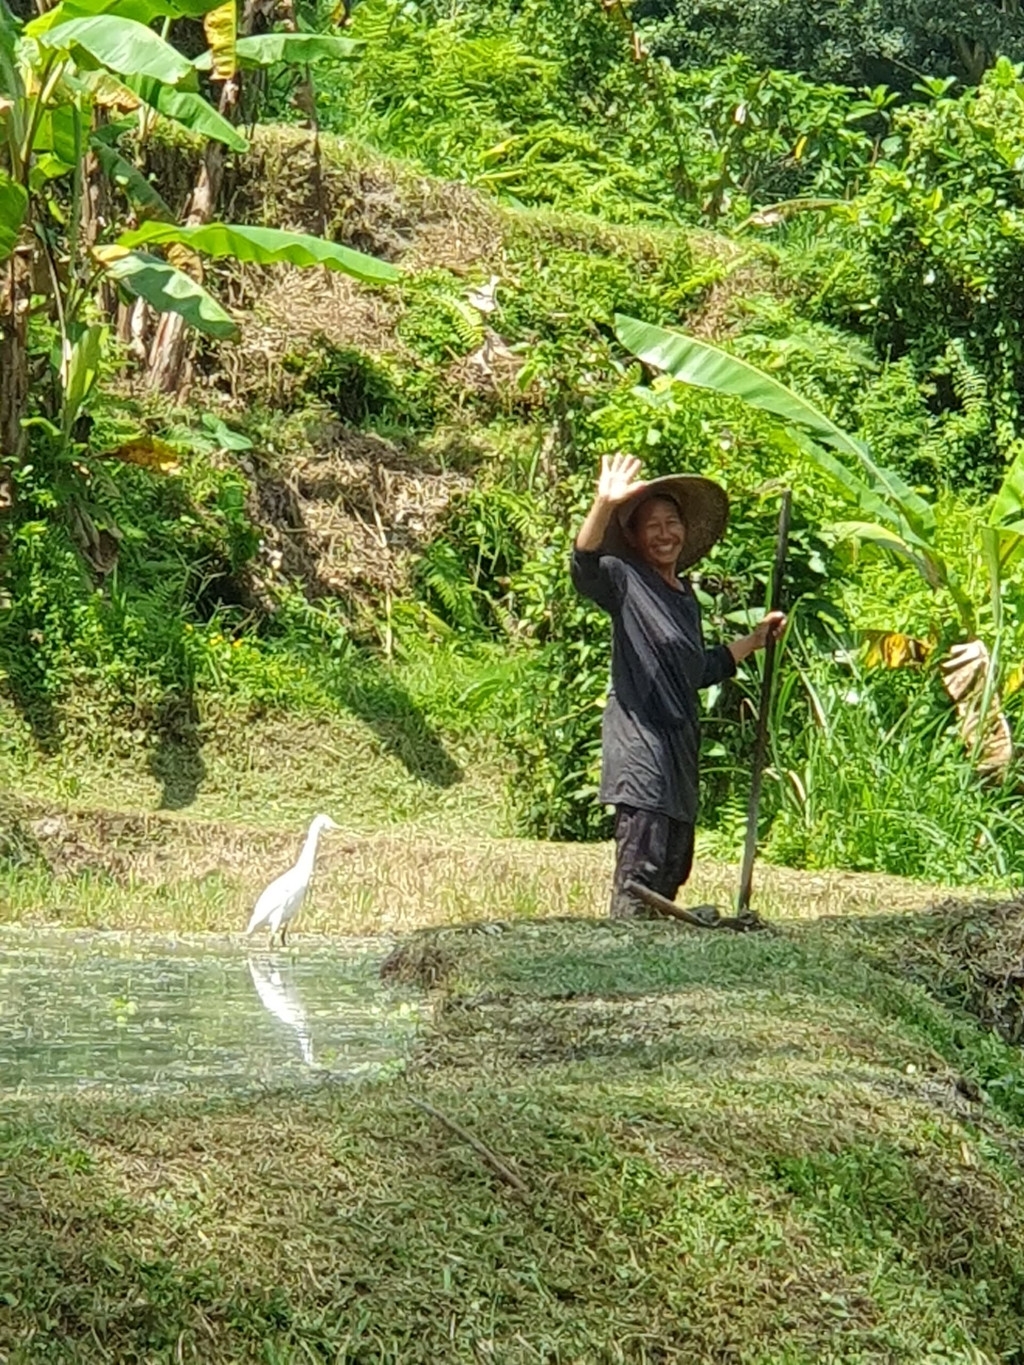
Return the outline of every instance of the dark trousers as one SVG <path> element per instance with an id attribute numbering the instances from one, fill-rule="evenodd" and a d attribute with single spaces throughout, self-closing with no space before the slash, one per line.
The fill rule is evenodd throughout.
<path id="1" fill-rule="evenodd" d="M 614 918 L 647 917 L 651 912 L 636 897 L 625 890 L 627 881 L 636 881 L 672 900 L 687 880 L 692 869 L 694 855 L 695 825 L 671 818 L 663 813 L 621 805 L 616 807 L 615 824 L 616 861 L 610 912 Z"/>

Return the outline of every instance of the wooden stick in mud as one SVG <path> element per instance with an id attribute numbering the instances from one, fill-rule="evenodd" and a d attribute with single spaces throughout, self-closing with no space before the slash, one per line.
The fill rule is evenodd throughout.
<path id="1" fill-rule="evenodd" d="M 494 1172 L 497 1176 L 524 1197 L 529 1194 L 529 1189 L 522 1179 L 492 1151 L 460 1124 L 447 1116 L 425 1101 L 412 1097 L 412 1104 L 439 1122 L 456 1136 L 469 1145 Z"/>

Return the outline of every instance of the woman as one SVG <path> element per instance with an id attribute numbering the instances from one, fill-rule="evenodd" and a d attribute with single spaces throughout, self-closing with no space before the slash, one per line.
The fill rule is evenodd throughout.
<path id="1" fill-rule="evenodd" d="M 645 483 L 639 479 L 640 460 L 622 454 L 603 458 L 596 496 L 577 537 L 572 560 L 572 578 L 577 590 L 610 613 L 613 623 L 611 689 L 603 718 L 601 800 L 615 807 L 616 862 L 611 905 L 613 917 L 643 916 L 649 912 L 625 886 L 632 879 L 673 900 L 692 869 L 698 797 L 699 725 L 696 692 L 734 675 L 739 662 L 783 632 L 786 618 L 779 611 L 768 614 L 751 634 L 708 650 L 704 647 L 699 606 L 688 580 L 678 576 L 705 555 L 724 532 L 728 514 L 728 496 L 715 482 L 695 476 L 670 476 Z"/>

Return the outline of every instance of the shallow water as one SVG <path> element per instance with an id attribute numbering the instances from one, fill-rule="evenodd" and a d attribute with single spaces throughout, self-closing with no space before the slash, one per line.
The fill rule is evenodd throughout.
<path id="1" fill-rule="evenodd" d="M 400 1067 L 417 1025 L 418 1008 L 380 985 L 377 969 L 387 945 L 362 940 L 300 941 L 285 951 L 259 952 L 230 941 L 86 932 L 0 929 L 0 1094 L 51 1094 L 100 1088 L 137 1091 L 214 1090 L 306 1083 L 329 1076 L 352 1077 L 378 1074 Z"/>

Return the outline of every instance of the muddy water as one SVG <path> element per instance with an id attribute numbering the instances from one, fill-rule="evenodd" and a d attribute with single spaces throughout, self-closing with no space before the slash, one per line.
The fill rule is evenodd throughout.
<path id="1" fill-rule="evenodd" d="M 247 1088 L 380 1074 L 400 1067 L 417 1025 L 417 1006 L 381 986 L 376 973 L 387 946 L 362 940 L 302 941 L 283 952 L 259 952 L 228 940 L 180 939 L 67 931 L 33 932 L 10 929 L 0 931 L 0 1095 L 71 1092 L 95 1088 L 144 1091 Z"/>

